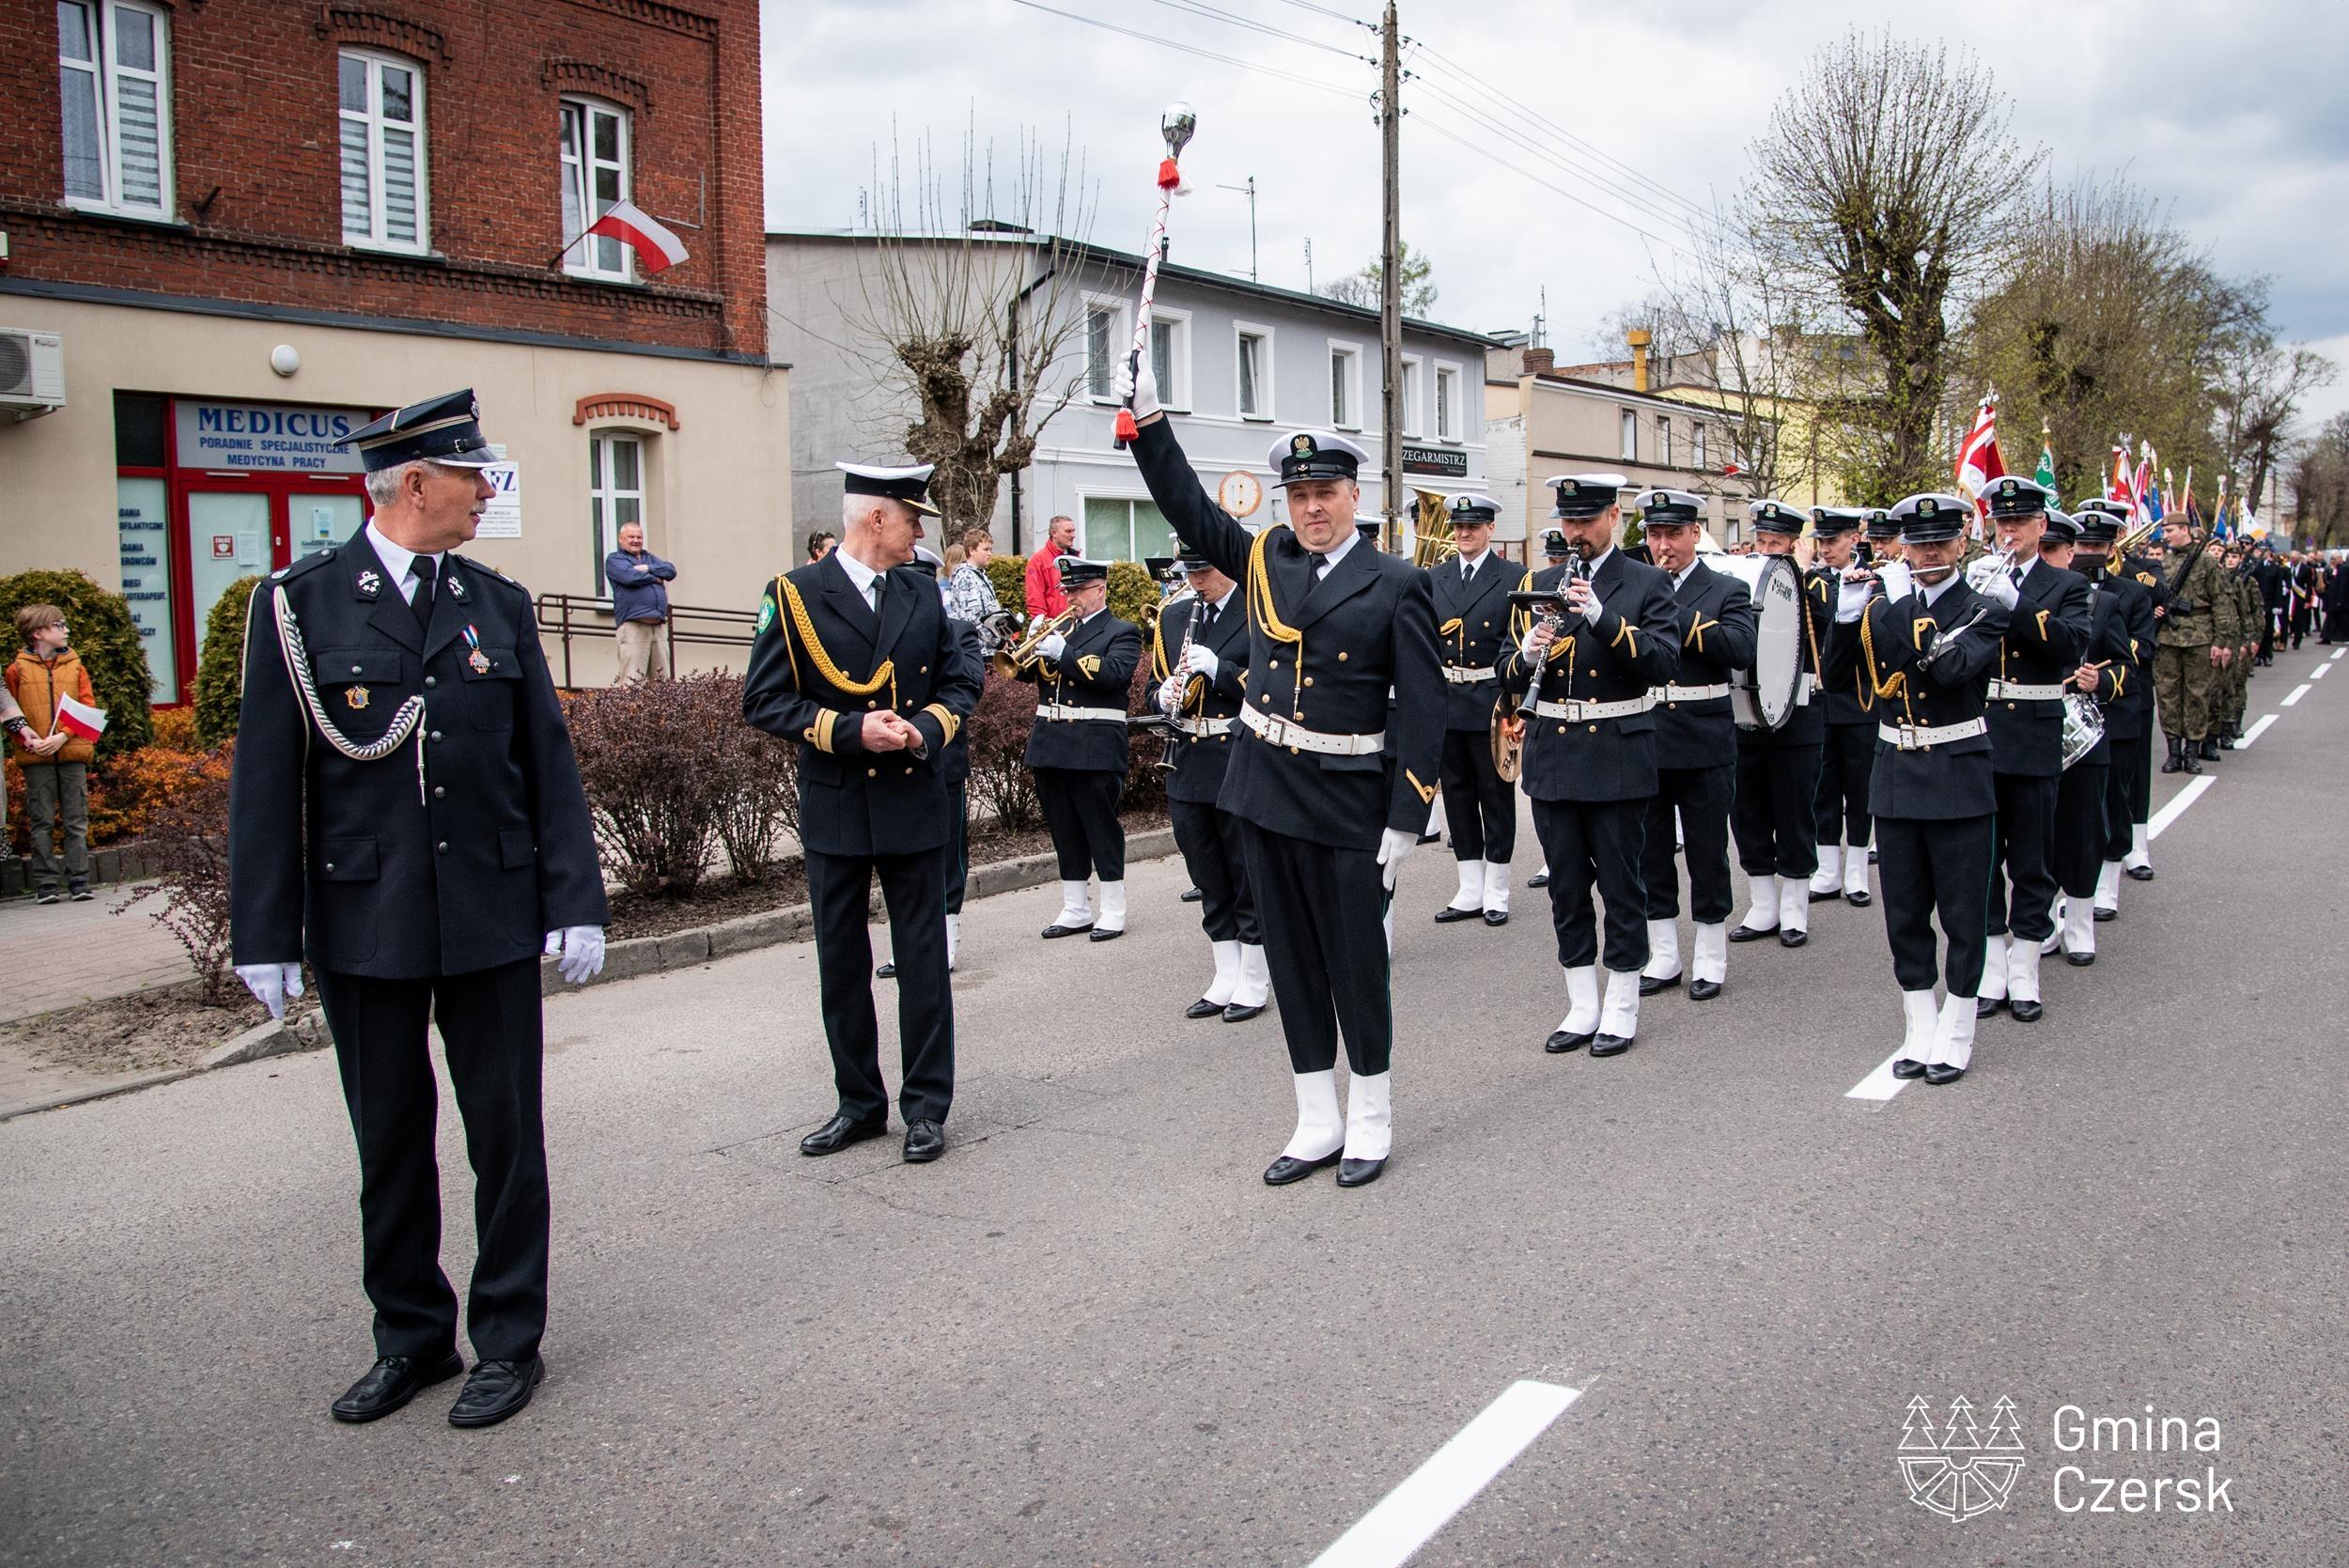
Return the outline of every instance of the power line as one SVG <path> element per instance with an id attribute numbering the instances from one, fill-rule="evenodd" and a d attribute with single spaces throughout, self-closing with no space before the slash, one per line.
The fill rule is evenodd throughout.
<path id="1" fill-rule="evenodd" d="M 1075 22 L 1243 70 L 1260 73 L 1358 101 L 1364 96 L 1360 90 L 1133 29 L 1042 4 L 1037 0 L 1012 0 L 1016 4 Z"/>
<path id="2" fill-rule="evenodd" d="M 1583 196 L 1521 168 L 1498 156 L 1487 147 L 1447 129 L 1439 121 L 1422 116 L 1422 123 L 1424 128 L 1491 161 L 1499 166 L 1523 179 L 1589 209 L 1594 212 L 1692 262 L 1698 259 L 1681 246 L 1626 219 Z"/>
<path id="3" fill-rule="evenodd" d="M 1220 22 L 1268 36 L 1366 63 L 1374 63 L 1366 55 L 1206 4 L 1205 0 L 1153 0 L 1153 2 L 1183 13 Z"/>
<path id="4" fill-rule="evenodd" d="M 1284 0 L 1284 2 L 1302 9 L 1368 29 L 1375 29 L 1376 24 L 1364 21 L 1346 12 L 1315 3 L 1312 0 Z"/>

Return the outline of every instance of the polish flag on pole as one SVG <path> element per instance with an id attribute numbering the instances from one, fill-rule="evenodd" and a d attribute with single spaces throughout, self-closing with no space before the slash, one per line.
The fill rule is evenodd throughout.
<path id="1" fill-rule="evenodd" d="M 82 739 L 95 741 L 102 735 L 107 723 L 107 714 L 102 710 L 83 703 L 69 694 L 59 693 L 56 698 L 54 728 Z"/>
<path id="2" fill-rule="evenodd" d="M 647 274 L 656 274 L 689 258 L 685 246 L 674 232 L 626 200 L 616 202 L 583 230 L 581 238 L 593 235 L 609 236 L 631 247 L 637 254 Z"/>
<path id="3" fill-rule="evenodd" d="M 1998 446 L 1996 431 L 1997 393 L 1993 390 L 1983 399 L 1973 425 L 1963 444 L 1955 465 L 1955 481 L 1960 493 L 1971 504 L 1990 482 L 2006 474 Z"/>

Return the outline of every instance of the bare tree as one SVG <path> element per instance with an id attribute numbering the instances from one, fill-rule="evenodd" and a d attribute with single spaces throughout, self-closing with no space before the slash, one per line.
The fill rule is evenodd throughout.
<path id="1" fill-rule="evenodd" d="M 1439 291 L 1432 279 L 1432 261 L 1407 242 L 1402 245 L 1400 270 L 1403 311 L 1408 315 L 1424 318 L 1432 311 Z M 1344 303 L 1375 310 L 1380 308 L 1383 296 L 1383 259 L 1376 256 L 1357 272 L 1342 276 L 1321 286 L 1317 291 L 1326 298 Z"/>
<path id="2" fill-rule="evenodd" d="M 1878 371 L 1875 388 L 1833 398 L 1831 412 L 1858 440 L 1846 461 L 1846 489 L 1857 496 L 1891 496 L 1947 477 L 1940 441 L 1949 384 L 1949 310 L 1990 272 L 2001 250 L 2010 213 L 2045 152 L 2023 149 L 2010 134 L 2008 102 L 1970 55 L 1852 32 L 1813 57 L 1799 85 L 1780 101 L 1766 133 L 1752 147 L 1754 168 L 1743 194 L 1743 225 L 1761 241 L 1761 259 L 1778 280 L 1856 327 Z"/>
<path id="3" fill-rule="evenodd" d="M 2264 331 L 2246 334 L 2223 364 L 2219 394 L 2221 459 L 2227 471 L 2243 474 L 2248 484 L 2244 493 L 2256 499 L 2263 494 L 2266 479 L 2288 436 L 2303 396 L 2332 381 L 2338 373 L 2333 362 L 2305 345 L 2279 345 Z"/>
<path id="4" fill-rule="evenodd" d="M 2293 493 L 2294 536 L 2312 539 L 2321 549 L 2349 540 L 2349 413 L 2337 413 L 2311 437 L 2296 445 L 2291 457 L 2287 483 Z"/>

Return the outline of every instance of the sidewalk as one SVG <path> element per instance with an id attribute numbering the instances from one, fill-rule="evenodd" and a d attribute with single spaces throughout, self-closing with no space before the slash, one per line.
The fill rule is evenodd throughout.
<path id="1" fill-rule="evenodd" d="M 174 939 L 148 917 L 160 905 L 152 898 L 119 915 L 134 888 L 104 885 L 90 902 L 39 906 L 23 895 L 0 900 L 0 951 L 9 955 L 9 963 L 0 969 L 0 1021 L 14 1020 L 103 997 L 117 996 L 190 978 L 188 959 Z M 113 1084 L 131 1082 L 145 1075 L 104 1076 L 49 1065 L 0 1050 L 0 1111 Z"/>

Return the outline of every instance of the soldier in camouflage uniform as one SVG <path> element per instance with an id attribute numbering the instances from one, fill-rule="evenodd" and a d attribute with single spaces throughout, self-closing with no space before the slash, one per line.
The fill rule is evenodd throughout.
<path id="1" fill-rule="evenodd" d="M 2230 544 L 2225 562 L 2229 582 L 2236 595 L 2238 613 L 2238 640 L 2226 672 L 2228 684 L 2222 721 L 2214 724 L 2213 744 L 2205 748 L 2206 760 L 2220 750 L 2232 750 L 2241 735 L 2248 700 L 2248 685 L 2253 675 L 2266 616 L 2264 595 L 2252 562 L 2254 558 L 2238 546 Z"/>
<path id="2" fill-rule="evenodd" d="M 2241 640 L 2237 603 L 2218 559 L 2193 543 L 2191 524 L 2181 515 L 2165 521 L 2163 584 L 2168 598 L 2161 614 L 2155 667 L 2156 700 L 2169 752 L 2161 771 L 2197 773 L 2210 740 L 2214 704 L 2219 679 Z"/>

